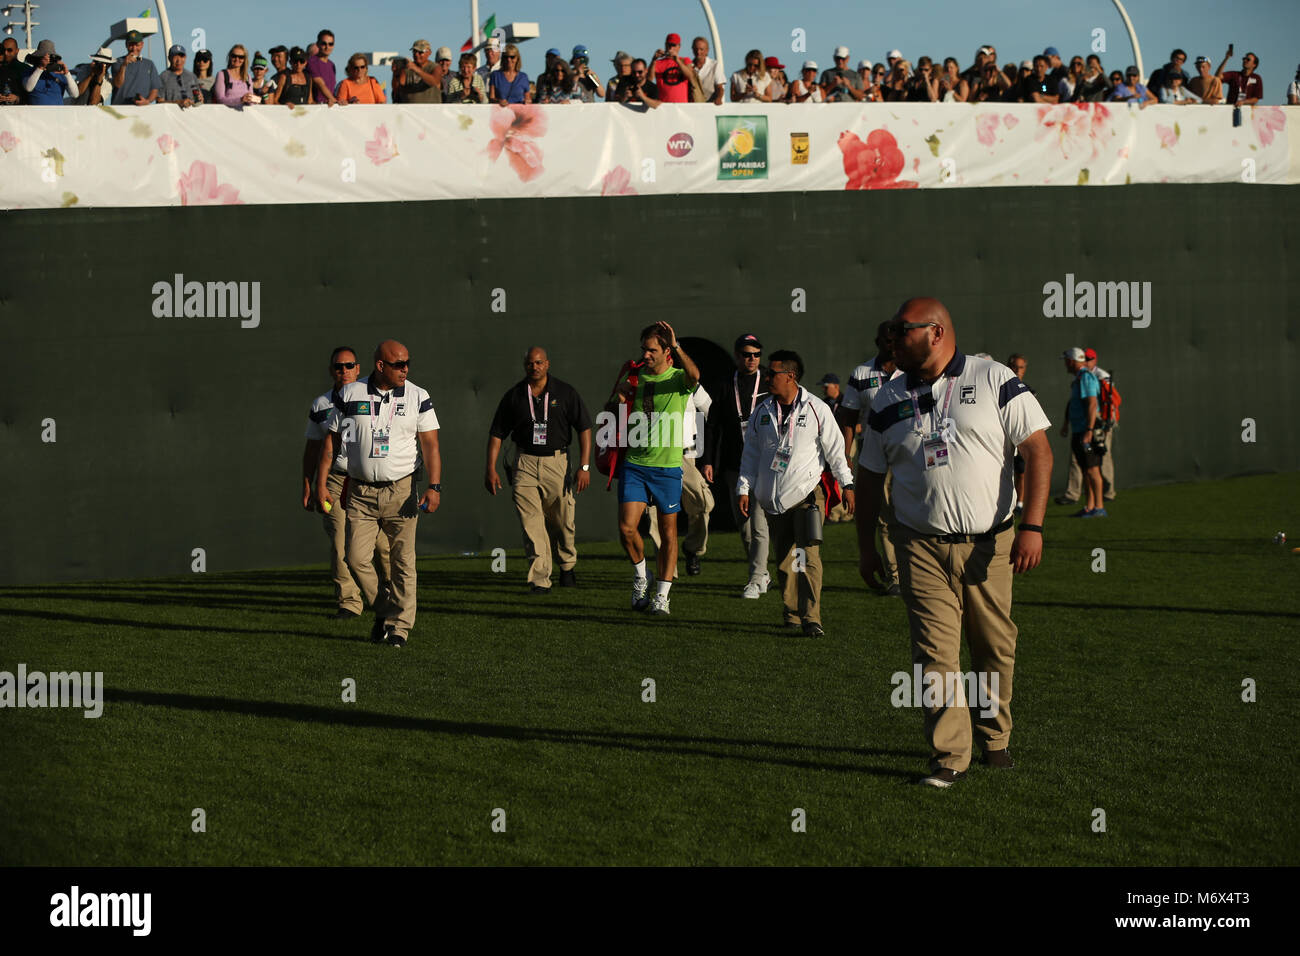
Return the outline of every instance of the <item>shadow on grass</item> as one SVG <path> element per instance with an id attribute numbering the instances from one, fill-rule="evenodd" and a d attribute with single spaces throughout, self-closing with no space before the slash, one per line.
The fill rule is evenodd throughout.
<path id="1" fill-rule="evenodd" d="M 321 631 L 304 632 L 277 628 L 255 628 L 224 625 L 187 624 L 151 621 L 144 621 L 58 612 L 12 608 L 0 610 L 0 618 L 15 617 L 107 627 L 126 627 L 149 631 L 262 635 L 304 637 L 315 639 L 359 641 L 367 640 L 365 635 L 326 632 L 324 624 Z"/>
<path id="2" fill-rule="evenodd" d="M 373 728 L 514 741 L 531 741 L 617 749 L 678 756 L 698 756 L 815 770 L 910 779 L 916 777 L 915 772 L 870 765 L 838 763 L 787 756 L 727 752 L 707 747 L 765 748 L 775 750 L 839 754 L 860 757 L 926 759 L 924 751 L 837 747 L 787 742 L 620 732 L 571 730 L 443 720 L 310 705 L 118 689 L 104 688 L 105 701 L 207 712 L 219 712 L 363 728 Z"/>
<path id="3" fill-rule="evenodd" d="M 1088 602 L 1068 602 L 1017 600 L 1015 605 L 1051 608 L 1079 609 L 1094 613 L 1111 610 L 1118 611 L 1147 611 L 1163 613 L 1180 613 L 1246 617 L 1267 617 L 1300 619 L 1300 612 L 1266 610 L 1152 605 L 1140 604 L 1123 604 L 1100 601 Z"/>

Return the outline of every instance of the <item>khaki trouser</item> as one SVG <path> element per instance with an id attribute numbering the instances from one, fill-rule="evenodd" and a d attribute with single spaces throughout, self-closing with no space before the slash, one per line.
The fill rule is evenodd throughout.
<path id="1" fill-rule="evenodd" d="M 750 499 L 750 512 L 747 518 L 741 515 L 738 502 L 739 496 L 736 491 L 739 474 L 735 470 L 722 472 L 731 503 L 733 518 L 742 538 L 742 543 L 749 558 L 749 581 L 767 573 L 769 550 L 769 534 L 765 511 L 756 504 L 751 492 Z"/>
<path id="2" fill-rule="evenodd" d="M 854 521 L 853 515 L 848 514 L 846 503 L 842 500 L 830 510 L 827 521 L 833 523 L 845 523 Z M 856 472 L 856 463 L 860 455 L 861 436 L 855 433 L 847 456 L 850 473 Z"/>
<path id="3" fill-rule="evenodd" d="M 353 479 L 349 481 L 347 545 L 347 561 L 376 617 L 391 625 L 398 636 L 409 637 L 416 615 L 416 568 L 415 541 L 417 516 L 413 476 L 408 476 L 398 481 L 370 486 Z M 388 590 L 381 591 L 373 559 L 376 548 L 376 538 L 386 536 L 390 549 L 391 575 Z"/>
<path id="4" fill-rule="evenodd" d="M 820 623 L 820 596 L 823 573 L 819 544 L 810 544 L 807 539 L 804 513 L 810 509 L 825 510 L 825 492 L 818 486 L 813 502 L 800 504 L 779 515 L 766 514 L 766 523 L 770 534 L 772 553 L 781 556 L 778 573 L 783 599 L 785 622 Z M 756 500 L 751 497 L 751 508 Z"/>
<path id="5" fill-rule="evenodd" d="M 1106 451 L 1100 464 L 1103 486 L 1103 500 L 1111 500 L 1115 498 L 1113 453 L 1117 426 L 1113 426 L 1106 434 Z M 1067 487 L 1063 496 L 1074 501 L 1080 499 L 1082 491 L 1082 472 L 1072 454 L 1069 458 L 1069 469 Z"/>
<path id="6" fill-rule="evenodd" d="M 364 608 L 362 595 L 346 563 L 346 547 L 347 513 L 343 501 L 344 474 L 332 472 L 327 478 L 327 488 L 334 505 L 330 512 L 322 515 L 325 532 L 331 543 L 331 573 L 335 588 L 337 607 L 360 615 Z M 375 553 L 382 588 L 387 589 L 390 576 L 389 544 L 386 537 L 381 535 L 377 537 Z"/>
<path id="7" fill-rule="evenodd" d="M 1007 748 L 1012 725 L 1010 710 L 1017 629 L 1010 616 L 1012 600 L 1012 568 L 1009 558 L 1015 530 L 1008 528 L 991 541 L 950 545 L 926 538 L 897 523 L 891 528 L 899 557 L 900 583 L 910 625 L 913 664 L 921 664 L 923 674 L 935 673 L 945 694 L 943 704 L 923 707 L 925 732 L 931 748 L 931 769 L 949 768 L 960 772 L 968 769 L 972 754 L 972 728 L 985 752 Z M 947 677 L 961 673 L 961 635 L 964 627 L 973 671 L 982 678 L 992 697 L 992 716 L 982 716 L 978 702 L 968 702 L 963 684 Z M 991 674 L 997 674 L 997 694 L 992 694 Z M 954 698 L 945 696 L 949 687 L 956 691 Z"/>
<path id="8" fill-rule="evenodd" d="M 704 555 L 707 549 L 708 531 L 708 519 L 715 505 L 714 499 L 708 484 L 696 464 L 696 459 L 684 457 L 682 467 L 682 488 L 681 505 L 688 518 L 688 531 L 683 541 L 683 550 L 689 554 Z M 652 506 L 648 508 L 650 535 L 657 550 L 660 546 L 660 539 L 657 509 Z"/>
<path id="9" fill-rule="evenodd" d="M 889 526 L 896 521 L 892 498 L 892 471 L 888 471 L 885 476 L 879 517 L 878 521 L 881 545 L 880 551 L 886 588 L 899 582 L 898 560 L 894 543 L 890 537 Z"/>
<path id="10" fill-rule="evenodd" d="M 568 470 L 567 453 L 558 451 L 549 456 L 519 455 L 512 477 L 513 498 L 522 528 L 526 553 L 529 563 L 528 581 L 531 585 L 549 588 L 551 584 L 553 540 L 561 570 L 573 570 L 577 560 L 575 541 L 575 504 L 573 490 L 567 486 Z"/>

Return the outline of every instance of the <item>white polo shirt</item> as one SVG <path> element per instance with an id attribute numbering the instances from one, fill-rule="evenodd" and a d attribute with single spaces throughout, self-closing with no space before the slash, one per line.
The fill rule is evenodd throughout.
<path id="1" fill-rule="evenodd" d="M 843 436 L 828 405 L 801 386 L 788 416 L 781 418 L 779 399 L 771 394 L 760 403 L 750 418 L 739 470 L 736 494 L 752 496 L 756 504 L 769 514 L 780 514 L 804 501 L 820 482 L 824 470 L 828 467 L 843 486 L 854 482 L 846 461 Z M 779 471 L 772 467 L 779 450 L 789 451 L 788 465 Z"/>
<path id="2" fill-rule="evenodd" d="M 340 390 L 341 404 L 332 408 L 326 423 L 328 430 L 353 439 L 347 445 L 347 470 L 350 477 L 367 482 L 397 481 L 410 475 L 416 470 L 419 453 L 417 433 L 437 430 L 439 426 L 431 398 L 424 389 L 408 381 L 402 386 L 385 392 L 365 379 L 345 386 Z M 381 436 L 386 433 L 388 447 L 384 451 Z"/>
<path id="3" fill-rule="evenodd" d="M 861 423 L 865 428 L 867 414 L 876 395 L 882 386 L 893 378 L 904 374 L 896 368 L 892 373 L 883 370 L 878 366 L 878 356 L 855 367 L 847 384 L 843 387 L 842 409 L 858 410 Z"/>
<path id="4" fill-rule="evenodd" d="M 309 419 L 304 438 L 314 441 L 323 441 L 328 433 L 326 425 L 331 409 L 342 402 L 337 391 L 331 390 L 313 399 L 309 412 Z M 347 473 L 347 446 L 341 437 L 339 448 L 331 469 L 332 473 Z"/>
<path id="5" fill-rule="evenodd" d="M 683 426 L 683 458 L 699 459 L 703 443 L 698 440 L 698 433 L 713 403 L 713 399 L 702 386 L 697 385 L 687 404 Z"/>
<path id="6" fill-rule="evenodd" d="M 892 379 L 882 387 L 873 400 L 864 432 L 860 464 L 871 472 L 893 474 L 892 501 L 898 522 L 922 534 L 978 534 L 990 531 L 1009 517 L 1015 506 L 1013 457 L 1015 448 L 1038 431 L 1051 426 L 1036 398 L 1008 367 L 998 362 L 957 353 L 931 387 L 909 374 Z M 945 435 L 949 465 L 927 469 L 923 455 L 924 438 L 934 430 Z"/>

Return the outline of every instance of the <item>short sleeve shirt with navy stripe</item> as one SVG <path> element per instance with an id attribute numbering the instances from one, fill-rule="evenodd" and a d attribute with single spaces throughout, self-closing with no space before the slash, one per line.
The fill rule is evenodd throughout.
<path id="1" fill-rule="evenodd" d="M 347 471 L 352 478 L 372 482 L 396 481 L 411 475 L 416 469 L 419 451 L 417 433 L 437 430 L 439 425 L 431 398 L 424 389 L 408 381 L 402 386 L 385 392 L 366 380 L 346 384 L 340 391 L 341 404 L 331 408 L 325 426 L 329 431 L 342 434 L 347 441 Z M 388 450 L 381 458 L 375 455 L 375 438 L 387 433 Z"/>
<path id="2" fill-rule="evenodd" d="M 894 377 L 902 374 L 897 368 L 892 373 L 886 372 L 879 368 L 877 357 L 855 367 L 843 391 L 842 408 L 857 411 L 864 425 L 872 402 L 882 386 Z"/>
<path id="3" fill-rule="evenodd" d="M 991 530 L 1011 515 L 1015 505 L 1013 457 L 1016 446 L 1051 424 L 1034 396 L 1007 365 L 957 353 L 932 386 L 907 373 L 883 385 L 872 403 L 864 432 L 860 462 L 868 471 L 893 474 L 893 505 L 898 522 L 921 534 L 979 534 Z M 926 469 L 923 453 L 923 442 L 932 431 L 939 431 L 948 445 L 949 465 Z M 946 404 L 946 419 L 939 422 Z"/>
<path id="4" fill-rule="evenodd" d="M 338 391 L 332 389 L 314 399 L 309 410 L 309 418 L 305 436 L 308 440 L 317 441 L 324 440 L 328 432 L 326 425 L 332 408 L 341 407 L 341 399 Z M 346 443 L 341 437 L 338 450 L 331 471 L 338 473 L 347 473 L 347 452 Z"/>

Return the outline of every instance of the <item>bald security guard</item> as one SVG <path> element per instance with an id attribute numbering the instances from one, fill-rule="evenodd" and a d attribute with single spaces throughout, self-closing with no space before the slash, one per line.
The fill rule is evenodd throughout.
<path id="1" fill-rule="evenodd" d="M 417 516 L 414 474 L 421 456 L 432 482 L 418 503 L 421 511 L 434 512 L 440 504 L 441 463 L 437 431 L 439 426 L 431 398 L 423 388 L 407 381 L 410 358 L 405 345 L 389 339 L 375 348 L 374 370 L 366 382 L 349 383 L 340 390 L 341 406 L 331 409 L 318 467 L 317 496 L 323 507 L 334 502 L 326 480 L 342 436 L 347 438 L 349 487 L 346 505 L 348 516 L 347 560 L 376 616 L 370 640 L 405 648 L 417 614 L 415 540 Z M 373 561 L 376 536 L 385 534 L 390 544 L 391 577 L 389 590 L 381 592 Z"/>
<path id="2" fill-rule="evenodd" d="M 333 382 L 332 388 L 314 399 L 310 407 L 302 465 L 303 479 L 302 507 L 307 511 L 319 510 L 313 492 L 321 445 L 327 434 L 325 423 L 332 408 L 341 407 L 340 388 L 356 381 L 359 374 L 359 363 L 354 350 L 346 346 L 336 347 L 330 357 L 329 369 Z M 338 620 L 358 617 L 363 609 L 362 595 L 346 563 L 346 509 L 339 507 L 322 514 L 325 531 L 331 542 L 331 573 L 335 588 Z M 335 458 L 327 478 L 327 487 L 334 500 L 341 500 L 347 472 L 347 448 L 343 446 Z M 381 534 L 377 540 L 376 554 L 382 585 L 386 590 L 389 574 L 389 550 L 387 538 Z"/>
<path id="3" fill-rule="evenodd" d="M 489 429 L 485 489 L 495 497 L 501 485 L 496 465 L 505 437 L 511 437 L 519 451 L 518 459 L 510 477 L 515 505 L 522 527 L 529 566 L 528 580 L 532 594 L 547 595 L 551 590 L 552 545 L 559 558 L 561 586 L 576 586 L 575 506 L 574 485 L 579 493 L 589 487 L 592 420 L 575 388 L 549 374 L 550 362 L 544 348 L 532 347 L 524 358 L 524 379 L 504 393 Z M 580 447 L 580 464 L 574 484 L 570 483 L 568 449 L 573 431 L 577 431 Z"/>
<path id="4" fill-rule="evenodd" d="M 872 587 L 884 571 L 873 538 L 886 469 L 892 472 L 895 520 L 889 530 L 898 554 L 901 593 L 908 613 L 914 669 L 920 667 L 925 730 L 931 749 L 931 774 L 919 782 L 945 789 L 964 777 L 972 757 L 972 722 L 989 767 L 1011 769 L 1010 747 L 1012 686 L 1017 628 L 1011 619 L 1012 575 L 1036 568 L 1042 555 L 1042 522 L 1049 492 L 1052 457 L 1045 429 L 1051 426 L 1035 397 L 1006 365 L 958 353 L 952 321 L 945 307 L 933 298 L 915 298 L 902 304 L 889 330 L 896 364 L 906 374 L 883 385 L 872 404 L 860 459 L 862 480 L 858 524 L 861 576 Z M 1023 524 L 1011 530 L 1015 500 L 1012 459 L 1017 445 L 1026 462 Z M 960 671 L 962 625 L 969 645 L 974 680 Z M 968 710 L 965 684 L 980 698 Z"/>

